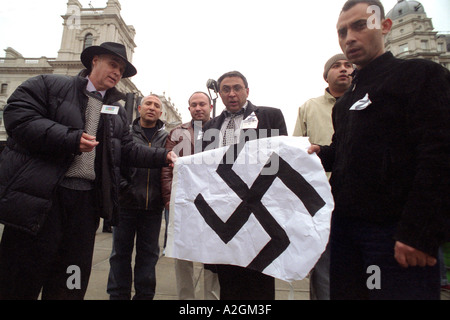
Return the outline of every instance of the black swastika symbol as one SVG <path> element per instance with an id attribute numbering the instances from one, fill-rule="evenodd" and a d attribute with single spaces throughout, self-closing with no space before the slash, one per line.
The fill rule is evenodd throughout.
<path id="1" fill-rule="evenodd" d="M 325 205 L 325 202 L 311 185 L 295 170 L 277 154 L 273 152 L 264 168 L 270 168 L 272 161 L 279 164 L 279 169 L 276 175 L 259 175 L 250 188 L 232 169 L 233 165 L 245 144 L 237 144 L 230 146 L 216 172 L 239 197 L 242 201 L 226 222 L 221 220 L 209 205 L 201 194 L 197 196 L 194 203 L 208 225 L 214 230 L 225 244 L 234 238 L 248 220 L 251 214 L 254 215 L 271 239 L 247 267 L 254 270 L 261 272 L 286 250 L 290 243 L 290 239 L 283 228 L 276 221 L 261 201 L 264 196 L 276 178 L 280 179 L 302 202 L 312 217 Z M 227 164 L 225 160 L 231 157 L 235 159 L 232 164 Z"/>

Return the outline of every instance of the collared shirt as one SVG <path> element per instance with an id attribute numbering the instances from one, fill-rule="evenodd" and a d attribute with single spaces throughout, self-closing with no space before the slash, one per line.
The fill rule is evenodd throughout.
<path id="1" fill-rule="evenodd" d="M 95 91 L 99 92 L 102 96 L 102 98 L 104 98 L 106 93 L 106 90 L 102 91 L 98 91 L 95 87 L 94 85 L 89 78 L 89 76 L 85 77 L 88 79 L 88 83 L 86 88 L 88 92 L 92 92 Z"/>
<path id="2" fill-rule="evenodd" d="M 234 117 L 235 125 L 235 144 L 239 141 L 242 123 L 244 119 L 244 113 L 241 114 Z M 219 147 L 223 147 L 223 137 L 225 133 L 225 131 L 231 119 L 231 113 L 227 110 L 223 111 L 225 112 L 227 116 L 224 121 L 221 127 L 220 134 L 220 142 Z M 245 111 L 248 104 L 248 100 L 244 105 L 242 109 L 245 113 Z"/>

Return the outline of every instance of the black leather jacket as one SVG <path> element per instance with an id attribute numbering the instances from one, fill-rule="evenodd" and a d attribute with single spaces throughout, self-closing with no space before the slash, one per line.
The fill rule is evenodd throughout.
<path id="1" fill-rule="evenodd" d="M 120 195 L 120 204 L 121 208 L 137 210 L 144 210 L 156 213 L 161 214 L 164 207 L 161 194 L 161 169 L 134 168 L 132 167 L 122 167 L 121 171 L 122 175 Z M 149 142 L 140 125 L 140 117 L 133 122 L 131 131 L 133 136 L 133 140 L 138 144 L 143 145 L 147 148 L 151 149 L 158 148 L 164 148 L 168 134 L 162 121 L 158 120 L 157 125 L 157 130 Z"/>

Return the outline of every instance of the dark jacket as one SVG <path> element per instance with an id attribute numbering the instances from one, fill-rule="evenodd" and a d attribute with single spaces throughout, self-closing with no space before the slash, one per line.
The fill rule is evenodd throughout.
<path id="1" fill-rule="evenodd" d="M 137 210 L 145 210 L 161 214 L 164 206 L 161 195 L 161 169 L 131 168 L 133 167 L 122 167 L 122 176 L 120 196 L 120 204 L 122 208 Z M 131 130 L 134 142 L 149 148 L 164 148 L 168 134 L 162 121 L 158 120 L 157 125 L 157 130 L 150 141 L 148 139 L 142 129 L 140 122 L 140 117 L 133 122 Z"/>
<path id="2" fill-rule="evenodd" d="M 385 53 L 355 75 L 351 89 L 336 103 L 332 116 L 335 132 L 331 146 L 323 147 L 319 155 L 326 170 L 332 170 L 331 183 L 335 204 L 334 217 L 351 217 L 379 223 L 399 223 L 396 239 L 410 246 L 436 256 L 438 247 L 443 241 L 450 229 L 450 209 L 449 205 L 450 185 L 450 72 L 438 64 L 425 60 L 402 60 L 394 58 L 391 53 Z M 367 93 L 372 103 L 366 108 L 358 111 L 350 109 L 356 102 L 364 98 Z"/>
<path id="3" fill-rule="evenodd" d="M 264 138 L 272 136 L 272 134 L 282 136 L 287 134 L 287 129 L 283 115 L 280 109 L 268 107 L 259 107 L 255 106 L 249 101 L 245 110 L 243 119 L 245 119 L 254 112 L 258 120 L 258 125 L 256 129 L 256 137 L 248 131 L 253 129 L 243 129 L 241 133 L 241 139 L 243 133 L 247 140 L 254 138 Z M 223 123 L 226 118 L 226 114 L 225 111 L 218 116 L 206 123 L 203 128 L 204 135 L 203 144 L 203 149 L 207 149 L 210 150 L 216 148 L 220 145 L 217 134 L 212 134 L 213 138 L 211 138 L 207 131 L 211 129 L 216 131 L 220 130 Z M 270 130 L 278 130 L 278 135 L 275 131 L 273 132 Z"/>
<path id="4" fill-rule="evenodd" d="M 245 140 L 246 141 L 274 136 L 280 136 L 287 135 L 287 129 L 283 115 L 280 109 L 268 107 L 260 107 L 254 106 L 249 100 L 247 106 L 244 112 L 243 119 L 247 119 L 253 112 L 255 114 L 258 120 L 258 124 L 256 130 L 252 129 L 242 129 L 240 136 L 240 141 Z M 220 144 L 218 132 L 220 131 L 227 115 L 225 109 L 220 115 L 207 122 L 203 127 L 203 150 L 209 150 L 217 148 L 221 145 Z M 272 282 L 268 276 L 267 278 L 264 278 L 263 284 L 260 289 L 264 292 L 271 296 L 273 292 L 272 285 L 266 281 Z M 205 265 L 205 268 L 212 270 L 213 272 L 217 272 L 216 265 Z M 208 134 L 208 130 L 212 130 L 212 134 Z M 254 274 L 248 274 L 248 276 L 254 277 Z M 257 281 L 261 281 L 262 279 L 259 277 Z"/>
<path id="5" fill-rule="evenodd" d="M 9 137 L 6 148 L 0 157 L 0 222 L 13 226 L 34 234 L 38 232 L 45 220 L 48 211 L 51 207 L 56 188 L 64 177 L 74 158 L 79 152 L 80 138 L 83 132 L 86 106 L 88 99 L 86 93 L 87 80 L 84 75 L 75 77 L 56 75 L 42 75 L 29 79 L 17 88 L 10 98 L 4 112 L 5 127 Z M 96 138 L 101 143 L 97 146 L 95 163 L 97 204 L 101 216 L 115 224 L 118 217 L 119 202 L 120 166 L 123 161 L 135 167 L 163 167 L 166 163 L 167 150 L 163 149 L 149 149 L 135 144 L 130 133 L 125 110 L 121 107 L 118 115 L 102 114 L 100 120 Z M 108 90 L 104 99 L 105 104 L 115 103 L 124 97 L 115 88 Z"/>

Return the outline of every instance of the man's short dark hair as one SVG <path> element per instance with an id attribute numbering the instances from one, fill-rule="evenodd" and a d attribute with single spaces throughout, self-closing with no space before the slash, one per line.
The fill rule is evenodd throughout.
<path id="1" fill-rule="evenodd" d="M 210 96 L 206 93 L 202 91 L 197 91 L 193 93 L 190 97 L 188 101 L 188 105 L 190 106 L 190 101 L 195 94 L 201 94 L 205 95 L 208 99 L 210 106 L 212 102 Z"/>
<path id="2" fill-rule="evenodd" d="M 237 71 L 232 71 L 224 74 L 218 79 L 218 86 L 220 90 L 221 81 L 222 82 L 225 78 L 234 77 L 238 77 L 242 79 L 244 83 L 245 88 L 247 89 L 248 87 L 248 82 L 244 75 Z"/>
<path id="3" fill-rule="evenodd" d="M 355 6 L 356 5 L 362 3 L 368 4 L 369 6 L 374 5 L 379 7 L 380 9 L 381 19 L 385 19 L 385 12 L 384 7 L 381 2 L 382 1 L 376 0 L 348 0 L 344 5 L 341 12 L 345 12 L 349 10 Z"/>

